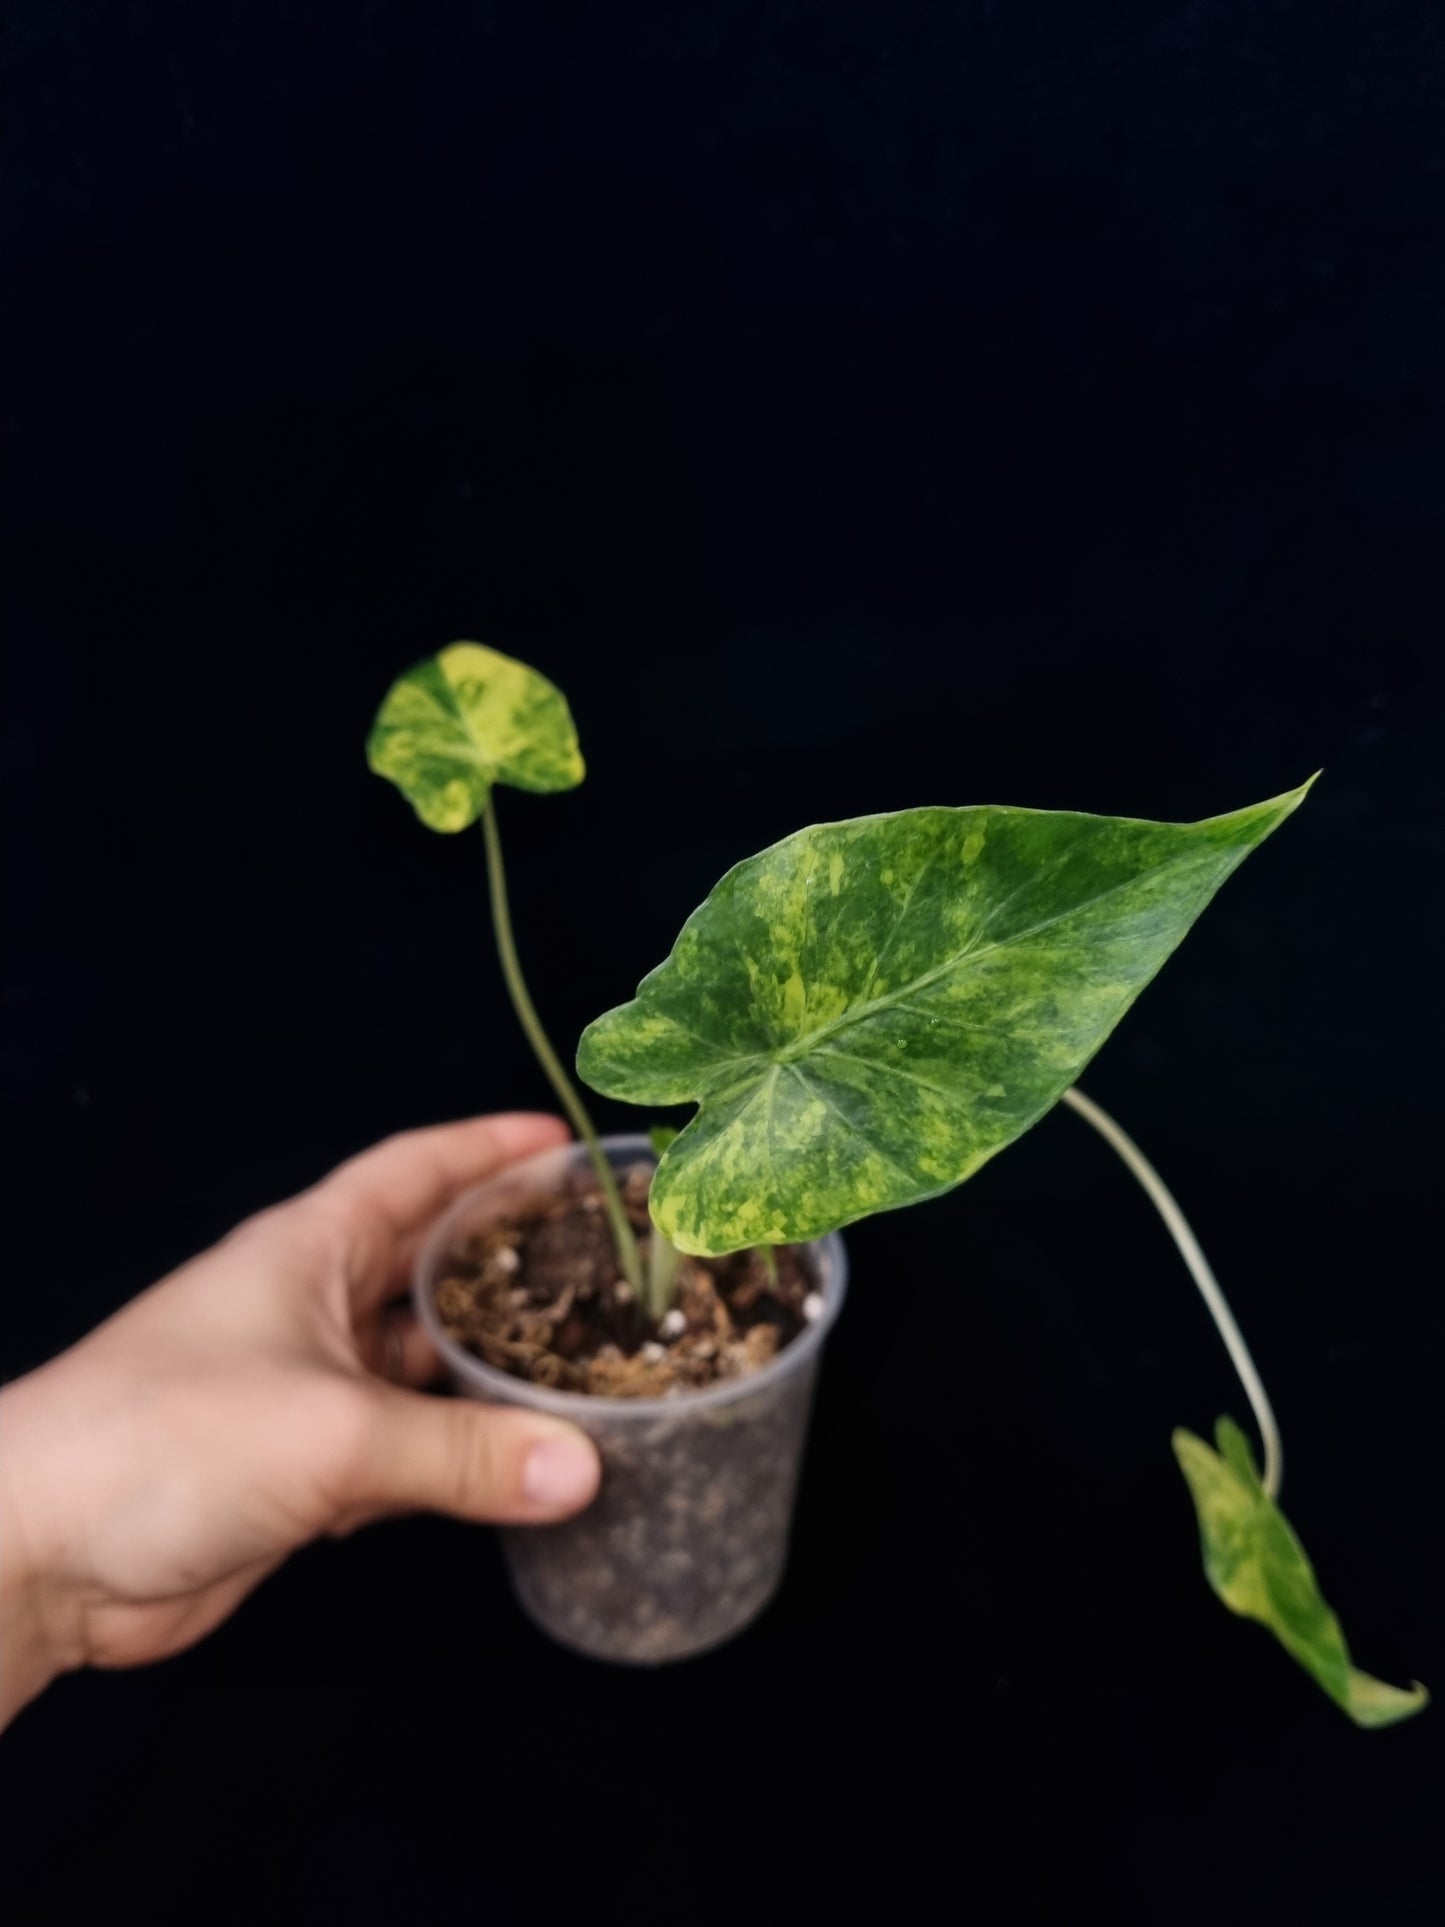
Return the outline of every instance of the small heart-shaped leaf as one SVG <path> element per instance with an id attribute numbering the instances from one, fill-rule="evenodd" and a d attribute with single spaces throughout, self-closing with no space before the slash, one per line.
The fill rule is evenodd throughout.
<path id="1" fill-rule="evenodd" d="M 1286 1518 L 1263 1490 L 1244 1434 L 1224 1416 L 1216 1424 L 1217 1452 L 1190 1431 L 1175 1431 L 1173 1448 L 1192 1494 L 1199 1523 L 1205 1571 L 1213 1589 L 1230 1611 L 1263 1624 L 1358 1726 L 1373 1727 L 1391 1724 L 1423 1709 L 1430 1696 L 1418 1683 L 1408 1690 L 1391 1686 L 1354 1668 L 1338 1619 L 1321 1596 L 1310 1562 Z"/>
<path id="2" fill-rule="evenodd" d="M 603 1015 L 583 1033 L 579 1073 L 604 1094 L 651 1105 L 698 1101 L 699 1112 L 661 1157 L 651 1196 L 655 1222 L 685 1252 L 716 1254 L 750 1245 L 803 1242 L 873 1212 L 919 1201 L 956 1185 L 1029 1127 L 1063 1094 L 1235 867 L 1301 802 L 1309 785 L 1251 809 L 1187 825 L 993 807 L 920 809 L 807 828 L 732 869 L 686 923 L 669 958 L 643 981 L 634 1000 Z"/>
<path id="3" fill-rule="evenodd" d="M 406 672 L 391 688 L 381 706 L 366 746 L 369 767 L 401 788 L 424 824 L 447 833 L 466 828 L 485 811 L 494 782 L 534 792 L 556 792 L 577 786 L 586 772 L 570 712 L 563 694 L 537 671 L 503 654 L 472 642 L 457 642 Z"/>

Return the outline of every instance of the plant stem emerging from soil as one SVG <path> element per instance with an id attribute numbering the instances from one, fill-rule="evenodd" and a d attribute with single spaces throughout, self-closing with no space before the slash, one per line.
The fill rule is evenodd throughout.
<path id="1" fill-rule="evenodd" d="M 653 1317 L 661 1321 L 672 1303 L 682 1255 L 660 1230 L 653 1226 L 649 1248 L 645 1300 L 646 1308 Z"/>
<path id="2" fill-rule="evenodd" d="M 1084 1118 L 1114 1149 L 1144 1189 L 1159 1212 L 1197 1286 L 1224 1343 L 1253 1410 L 1263 1446 L 1262 1486 L 1269 1499 L 1277 1501 L 1282 1479 L 1282 1446 L 1278 1426 L 1266 1391 L 1246 1343 L 1213 1272 L 1182 1211 L 1156 1171 L 1121 1127 L 1077 1088 L 1066 1090 L 1062 1100 Z"/>
<path id="3" fill-rule="evenodd" d="M 544 1031 L 525 984 L 513 936 L 494 797 L 489 800 L 482 817 L 487 856 L 491 910 L 502 969 L 516 1014 L 541 1066 L 568 1117 L 585 1146 L 598 1180 L 619 1262 L 628 1283 L 641 1300 L 645 1295 L 645 1282 L 639 1250 L 621 1198 L 616 1179 L 588 1113 Z"/>

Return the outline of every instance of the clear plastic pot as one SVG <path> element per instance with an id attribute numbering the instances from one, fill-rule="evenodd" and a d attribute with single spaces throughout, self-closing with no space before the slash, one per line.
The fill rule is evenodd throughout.
<path id="1" fill-rule="evenodd" d="M 847 1256 L 836 1233 L 807 1247 L 807 1260 L 823 1302 L 821 1314 L 771 1361 L 748 1377 L 665 1398 L 607 1399 L 536 1386 L 494 1369 L 452 1341 L 440 1325 L 433 1298 L 449 1258 L 468 1237 L 537 1197 L 595 1185 L 584 1148 L 573 1145 L 513 1164 L 460 1197 L 433 1228 L 418 1258 L 414 1281 L 415 1305 L 461 1393 L 481 1400 L 523 1406 L 572 1419 L 595 1440 L 604 1466 L 600 1495 L 583 1514 L 560 1525 L 503 1529 L 503 1545 L 515 1592 L 533 1620 L 559 1642 L 592 1657 L 643 1665 L 683 1658 L 717 1646 L 745 1628 L 765 1608 L 781 1581 L 816 1371 L 825 1335 L 844 1302 Z M 619 1171 L 656 1159 L 646 1138 L 606 1139 L 607 1156 Z"/>

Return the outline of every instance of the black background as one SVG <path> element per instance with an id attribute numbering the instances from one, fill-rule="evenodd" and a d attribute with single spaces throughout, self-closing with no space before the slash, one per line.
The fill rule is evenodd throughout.
<path id="1" fill-rule="evenodd" d="M 1443 1687 L 1437 1186 L 1442 823 L 1439 526 L 1445 499 L 1445 25 L 1432 5 L 883 5 L 15 4 L 2 34 L 7 807 L 6 1372 L 24 1370 L 236 1220 L 400 1125 L 546 1099 L 505 1007 L 489 942 L 480 840 L 428 837 L 360 757 L 369 716 L 396 671 L 459 635 L 533 660 L 568 691 L 591 767 L 578 796 L 503 799 L 521 944 L 558 1038 L 627 994 L 724 867 L 804 822 L 925 802 L 1002 801 L 1188 819 L 1260 799 L 1326 768 L 1305 809 L 1239 874 L 1090 1074 L 1177 1187 L 1249 1331 L 1284 1422 L 1288 1505 L 1366 1668 Z M 764 1622 L 728 1652 L 655 1677 L 596 1669 L 549 1648 L 512 1609 L 487 1535 L 423 1519 L 304 1554 L 201 1650 L 146 1674 L 67 1680 L 4 1741 L 6 1918 L 57 1923 L 136 1904 L 152 1919 L 408 1920 L 454 1910 L 513 1921 L 1016 1920 L 1418 1922 L 1440 1919 L 1441 1717 L 1358 1735 L 1268 1641 L 1209 1597 L 1167 1434 L 1243 1402 L 1167 1239 L 1108 1152 L 1060 1114 L 952 1197 L 850 1233 L 856 1292 L 829 1354 L 788 1587 Z"/>

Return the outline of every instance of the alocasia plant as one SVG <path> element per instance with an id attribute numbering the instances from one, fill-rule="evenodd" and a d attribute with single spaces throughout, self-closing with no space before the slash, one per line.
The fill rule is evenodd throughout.
<path id="1" fill-rule="evenodd" d="M 399 785 L 428 826 L 456 832 L 480 818 L 486 836 L 497 939 L 513 1002 L 544 1069 L 590 1152 L 607 1202 L 623 1271 L 655 1317 L 666 1311 L 679 1253 L 710 1254 L 810 1240 L 864 1216 L 931 1198 L 958 1185 L 1063 1099 L 1112 1141 L 1165 1216 L 1238 1368 L 1261 1428 L 1267 1462 L 1261 1479 L 1236 1428 L 1220 1421 L 1220 1454 L 1182 1431 L 1174 1443 L 1197 1506 L 1210 1582 L 1230 1609 L 1263 1622 L 1358 1724 L 1383 1725 L 1425 1704 L 1423 1688 L 1404 1693 L 1353 1670 L 1341 1633 L 1277 1504 L 1279 1436 L 1261 1382 L 1212 1274 L 1165 1186 L 1117 1125 L 1074 1087 L 1075 1080 L 1229 875 L 1303 801 L 1310 784 L 1232 814 L 1186 825 L 1000 807 L 922 808 L 806 828 L 734 867 L 686 921 L 670 956 L 644 979 L 634 999 L 592 1022 L 580 1042 L 579 1075 L 602 1093 L 646 1105 L 697 1104 L 685 1129 L 657 1134 L 651 1247 L 645 1271 L 594 1128 L 535 1016 L 515 954 L 496 827 L 494 785 L 545 791 L 575 787 L 584 770 L 566 700 L 545 678 L 493 651 L 462 642 L 408 672 L 389 692 L 367 746 L 372 767 Z"/>

